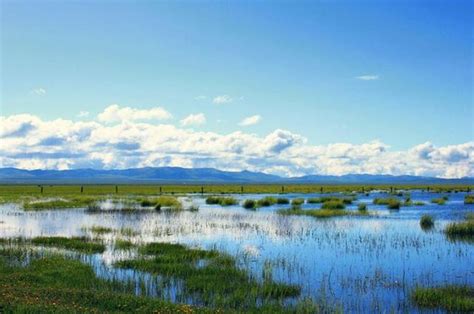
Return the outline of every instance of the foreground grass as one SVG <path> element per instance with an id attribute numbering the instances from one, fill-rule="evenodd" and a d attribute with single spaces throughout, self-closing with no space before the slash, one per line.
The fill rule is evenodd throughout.
<path id="1" fill-rule="evenodd" d="M 412 294 L 412 299 L 415 304 L 420 307 L 435 309 L 443 309 L 452 312 L 474 312 L 474 288 L 466 286 L 445 286 L 443 287 L 423 288 L 421 287 L 415 288 Z"/>
<path id="2" fill-rule="evenodd" d="M 311 216 L 317 218 L 327 218 L 345 216 L 367 216 L 371 214 L 367 210 L 351 211 L 339 209 L 309 209 L 305 210 L 298 208 L 291 208 L 289 209 L 284 209 L 277 211 L 278 214 L 283 215 Z"/>
<path id="3" fill-rule="evenodd" d="M 260 282 L 250 277 L 247 272 L 236 267 L 234 258 L 216 251 L 208 251 L 197 249 L 191 249 L 178 244 L 160 243 L 150 243 L 140 248 L 139 252 L 143 256 L 137 259 L 116 262 L 115 267 L 138 270 L 170 278 L 178 278 L 184 282 L 184 292 L 188 295 L 198 295 L 205 305 L 220 308 L 237 309 L 254 312 L 267 309 L 277 312 L 285 310 L 279 301 L 288 297 L 297 297 L 300 293 L 300 287 L 274 282 L 267 279 Z M 262 309 L 257 305 L 261 302 L 266 305 Z"/>
<path id="4" fill-rule="evenodd" d="M 133 292 L 134 288 L 119 282 L 108 281 L 97 278 L 91 267 L 76 260 L 67 259 L 60 256 L 52 256 L 33 260 L 25 267 L 13 266 L 8 263 L 8 255 L 0 249 L 0 311 L 8 313 L 103 313 L 107 312 L 118 313 L 128 313 L 132 312 L 149 313 L 155 312 L 164 313 L 208 313 L 215 312 L 208 309 L 194 307 L 187 305 L 173 304 L 162 300 L 135 296 Z"/>

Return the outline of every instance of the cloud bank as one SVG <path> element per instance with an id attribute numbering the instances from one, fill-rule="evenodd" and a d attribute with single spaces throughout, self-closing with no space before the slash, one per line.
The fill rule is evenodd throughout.
<path id="1" fill-rule="evenodd" d="M 74 121 L 65 119 L 43 120 L 36 116 L 28 114 L 0 116 L 0 167 L 14 167 L 26 169 L 63 169 L 86 168 L 107 169 L 118 168 L 172 166 L 191 167 L 213 167 L 224 170 L 249 170 L 289 176 L 312 174 L 326 174 L 339 175 L 351 173 L 389 174 L 398 175 L 405 174 L 444 177 L 474 176 L 474 142 L 438 147 L 428 141 L 404 151 L 392 151 L 388 145 L 377 140 L 358 145 L 347 143 L 337 143 L 321 146 L 310 145 L 305 137 L 287 130 L 277 129 L 264 136 L 239 131 L 226 134 L 192 130 L 185 126 L 203 119 L 192 115 L 182 121 L 182 127 L 158 121 L 171 118 L 171 114 L 161 108 L 144 110 L 114 105 L 108 107 L 93 120 L 85 121 Z"/>

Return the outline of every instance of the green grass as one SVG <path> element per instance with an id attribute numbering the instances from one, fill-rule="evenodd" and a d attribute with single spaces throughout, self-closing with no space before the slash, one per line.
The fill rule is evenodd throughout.
<path id="1" fill-rule="evenodd" d="M 283 205 L 291 203 L 290 202 L 288 198 L 284 198 L 280 197 L 278 198 L 277 199 L 277 204 Z"/>
<path id="2" fill-rule="evenodd" d="M 401 203 L 399 199 L 395 198 L 374 198 L 373 203 L 373 204 L 378 205 L 386 205 L 388 209 L 399 209 L 401 205 Z"/>
<path id="3" fill-rule="evenodd" d="M 206 198 L 206 204 L 210 205 L 214 205 L 229 206 L 236 205 L 239 203 L 238 202 L 235 198 L 231 197 L 211 196 L 210 196 Z"/>
<path id="4" fill-rule="evenodd" d="M 126 250 L 128 250 L 136 246 L 130 241 L 121 239 L 117 239 L 115 242 L 115 246 L 114 244 L 115 249 Z"/>
<path id="5" fill-rule="evenodd" d="M 431 203 L 440 205 L 444 205 L 446 203 L 446 199 L 444 198 L 435 198 L 431 200 Z"/>
<path id="6" fill-rule="evenodd" d="M 236 267 L 235 259 L 220 252 L 188 248 L 182 245 L 165 243 L 150 243 L 139 248 L 139 253 L 143 255 L 137 259 L 116 262 L 115 267 L 138 270 L 170 278 L 181 279 L 184 283 L 184 292 L 190 295 L 199 295 L 200 299 L 208 306 L 223 308 L 239 309 L 252 312 L 258 309 L 259 300 L 264 300 L 266 305 L 272 304 L 275 309 L 282 309 L 279 301 L 287 297 L 292 297 L 300 295 L 300 287 L 279 283 L 268 280 L 260 282 L 250 277 L 247 272 Z M 202 266 L 197 266 L 199 261 L 206 261 Z"/>
<path id="7" fill-rule="evenodd" d="M 474 194 L 467 194 L 464 199 L 464 204 L 474 204 Z"/>
<path id="8" fill-rule="evenodd" d="M 105 245 L 101 243 L 94 242 L 82 237 L 75 237 L 71 238 L 61 237 L 37 237 L 31 239 L 31 243 L 35 245 L 39 245 L 49 247 L 61 248 L 71 250 L 73 250 L 85 253 L 101 253 L 105 251 Z"/>
<path id="9" fill-rule="evenodd" d="M 363 203 L 359 203 L 358 206 L 358 210 L 361 211 L 367 211 L 367 204 Z"/>
<path id="10" fill-rule="evenodd" d="M 23 203 L 23 209 L 29 211 L 37 211 L 55 209 L 64 209 L 71 208 L 86 207 L 96 200 L 95 198 L 89 197 L 72 197 L 74 198 L 60 199 L 48 199 L 30 200 Z"/>
<path id="11" fill-rule="evenodd" d="M 134 296 L 134 286 L 115 281 L 109 281 L 96 277 L 92 267 L 75 260 L 67 259 L 60 256 L 51 256 L 33 260 L 25 267 L 13 266 L 9 265 L 9 255 L 0 249 L 0 311 L 8 313 L 130 313 L 134 312 L 145 313 L 211 313 L 215 312 L 208 309 L 189 306 L 146 297 Z"/>
<path id="12" fill-rule="evenodd" d="M 327 218 L 345 216 L 365 216 L 370 215 L 368 211 L 357 211 L 359 212 L 345 210 L 341 209 L 309 209 L 305 210 L 296 208 L 291 208 L 289 209 L 282 209 L 277 211 L 278 214 L 283 215 L 309 216 L 317 218 Z"/>
<path id="13" fill-rule="evenodd" d="M 474 243 L 474 220 L 466 216 L 467 220 L 460 222 L 454 222 L 447 225 L 444 231 L 449 240 L 455 241 L 459 240 L 471 243 Z"/>
<path id="14" fill-rule="evenodd" d="M 292 200 L 291 203 L 294 206 L 302 206 L 300 205 L 304 204 L 305 200 L 302 198 L 296 198 Z"/>
<path id="15" fill-rule="evenodd" d="M 256 201 L 251 199 L 248 199 L 244 201 L 242 206 L 244 207 L 242 208 L 249 209 L 256 209 L 257 206 L 257 202 Z"/>
<path id="16" fill-rule="evenodd" d="M 474 288 L 466 286 L 456 286 L 450 285 L 450 286 L 426 288 L 420 287 L 415 288 L 411 296 L 414 303 L 418 306 L 423 308 L 438 309 L 443 309 L 450 312 L 474 312 Z"/>
<path id="17" fill-rule="evenodd" d="M 343 201 L 341 200 L 330 200 L 323 202 L 323 203 L 321 207 L 322 209 L 335 210 L 341 210 L 345 209 L 345 205 Z"/>
<path id="18" fill-rule="evenodd" d="M 425 214 L 420 219 L 420 225 L 422 229 L 426 230 L 431 229 L 434 225 L 434 220 L 432 216 Z"/>
<path id="19" fill-rule="evenodd" d="M 94 234 L 100 235 L 104 234 L 111 233 L 114 231 L 112 228 L 101 226 L 97 226 L 95 225 L 91 227 L 82 227 L 81 230 L 86 232 L 89 231 Z"/>
<path id="20" fill-rule="evenodd" d="M 271 206 L 277 203 L 277 198 L 269 196 L 267 196 L 257 201 L 257 206 L 260 207 L 266 207 Z"/>

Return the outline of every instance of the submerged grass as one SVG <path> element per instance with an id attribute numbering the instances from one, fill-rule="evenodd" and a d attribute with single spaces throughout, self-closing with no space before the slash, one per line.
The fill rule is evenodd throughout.
<path id="1" fill-rule="evenodd" d="M 421 287 L 416 287 L 412 293 L 412 299 L 415 304 L 420 307 L 435 309 L 443 309 L 452 312 L 474 312 L 474 287 L 449 285 L 449 286 L 427 288 Z"/>
<path id="2" fill-rule="evenodd" d="M 76 260 L 69 259 L 56 255 L 31 260 L 26 267 L 14 266 L 8 262 L 12 252 L 0 250 L 0 311 L 8 313 L 127 313 L 135 312 L 146 313 L 208 313 L 215 312 L 208 309 L 179 304 L 173 304 L 164 300 L 134 296 L 134 286 L 116 281 L 110 281 L 98 278 L 91 267 Z"/>
<path id="3" fill-rule="evenodd" d="M 139 253 L 144 256 L 134 260 L 119 261 L 115 265 L 116 267 L 139 270 L 162 276 L 181 279 L 184 283 L 184 292 L 190 295 L 199 295 L 200 299 L 208 306 L 255 311 L 259 308 L 259 303 L 263 301 L 266 306 L 271 304 L 277 312 L 282 309 L 278 300 L 288 297 L 299 296 L 300 288 L 296 286 L 266 280 L 259 282 L 255 279 L 250 277 L 247 272 L 236 267 L 235 261 L 231 256 L 211 250 L 192 249 L 178 244 L 160 243 L 150 243 L 139 248 Z"/>
<path id="4" fill-rule="evenodd" d="M 279 214 L 284 215 L 310 216 L 317 218 L 327 218 L 345 216 L 366 216 L 370 215 L 368 211 L 351 211 L 340 209 L 309 209 L 305 210 L 296 208 L 291 208 L 289 209 L 282 209 L 276 212 Z"/>
<path id="5" fill-rule="evenodd" d="M 86 238 L 82 237 L 75 237 L 71 238 L 61 237 L 38 237 L 30 239 L 32 244 L 50 247 L 60 248 L 77 251 L 85 253 L 103 253 L 105 250 L 105 245 L 101 243 L 91 241 Z"/>

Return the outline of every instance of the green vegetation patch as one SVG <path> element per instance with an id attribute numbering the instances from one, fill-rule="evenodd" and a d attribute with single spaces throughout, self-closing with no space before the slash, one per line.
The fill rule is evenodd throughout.
<path id="1" fill-rule="evenodd" d="M 296 198 L 292 200 L 291 203 L 294 206 L 302 206 L 300 205 L 304 204 L 305 200 L 302 198 Z"/>
<path id="2" fill-rule="evenodd" d="M 256 209 L 257 206 L 257 202 L 256 201 L 251 199 L 248 199 L 244 201 L 242 206 L 244 207 L 242 208 L 249 209 Z"/>
<path id="3" fill-rule="evenodd" d="M 345 205 L 342 200 L 330 200 L 323 202 L 323 203 L 321 207 L 322 209 L 333 210 L 341 210 L 345 209 Z"/>
<path id="4" fill-rule="evenodd" d="M 105 246 L 104 244 L 91 241 L 84 237 L 75 237 L 71 238 L 61 237 L 37 237 L 31 239 L 31 244 L 51 247 L 60 248 L 77 251 L 85 253 L 103 253 L 105 250 Z"/>
<path id="5" fill-rule="evenodd" d="M 265 305 L 272 304 L 281 310 L 279 300 L 288 297 L 299 296 L 300 288 L 296 286 L 279 283 L 266 279 L 261 283 L 250 277 L 247 272 L 236 267 L 235 261 L 232 257 L 213 250 L 209 251 L 198 249 L 191 249 L 179 244 L 159 243 L 151 243 L 139 248 L 139 253 L 146 255 L 133 260 L 118 261 L 115 265 L 116 267 L 139 270 L 162 276 L 181 279 L 184 283 L 184 293 L 191 295 L 199 295 L 200 299 L 207 305 L 217 307 L 251 310 L 256 310 L 260 301 L 265 301 Z"/>
<path id="6" fill-rule="evenodd" d="M 359 212 L 345 210 L 341 209 L 309 209 L 305 210 L 296 208 L 292 208 L 288 209 L 283 209 L 276 212 L 281 215 L 286 215 L 309 216 L 317 218 L 327 218 L 345 216 L 365 216 L 370 215 L 368 211 L 357 211 Z"/>
<path id="7" fill-rule="evenodd" d="M 464 200 L 464 204 L 474 204 L 474 194 L 467 194 L 466 196 L 465 194 Z"/>
<path id="8" fill-rule="evenodd" d="M 399 199 L 395 198 L 374 198 L 373 203 L 373 204 L 378 205 L 386 205 L 388 209 L 400 209 L 401 203 Z"/>
<path id="9" fill-rule="evenodd" d="M 277 198 L 269 196 L 267 196 L 257 201 L 257 206 L 260 207 L 266 207 L 271 206 L 277 203 Z"/>
<path id="10" fill-rule="evenodd" d="M 436 198 L 431 200 L 431 203 L 440 205 L 444 205 L 445 204 L 447 199 L 446 197 L 441 197 L 443 198 Z"/>
<path id="11" fill-rule="evenodd" d="M 238 202 L 235 198 L 231 197 L 211 196 L 210 196 L 206 198 L 206 204 L 210 205 L 214 205 L 229 206 L 236 205 L 239 203 Z"/>
<path id="12" fill-rule="evenodd" d="M 411 296 L 413 301 L 417 306 L 426 308 L 437 309 L 443 309 L 452 312 L 474 312 L 474 287 L 460 286 L 448 285 L 450 286 L 428 288 L 418 287 L 414 289 Z"/>
<path id="13" fill-rule="evenodd" d="M 423 230 L 426 230 L 431 229 L 434 225 L 434 220 L 432 216 L 425 214 L 420 219 L 420 225 Z"/>
<path id="14" fill-rule="evenodd" d="M 474 220 L 466 216 L 467 220 L 460 222 L 454 222 L 447 225 L 444 231 L 449 240 L 457 241 L 455 240 L 465 241 L 470 243 L 474 243 Z"/>
<path id="15" fill-rule="evenodd" d="M 9 313 L 130 313 L 134 312 L 145 313 L 207 313 L 216 312 L 210 310 L 187 305 L 177 304 L 153 298 L 134 296 L 134 286 L 115 281 L 109 281 L 96 277 L 92 267 L 75 260 L 67 259 L 59 256 L 55 256 L 32 260 L 26 267 L 12 266 L 8 263 L 8 258 L 0 249 L 0 310 Z"/>
<path id="16" fill-rule="evenodd" d="M 55 199 L 36 199 L 28 200 L 23 203 L 23 209 L 29 211 L 36 211 L 56 209 L 61 209 L 74 208 L 85 207 L 96 201 L 98 199 L 91 197 L 73 197 L 75 198 Z"/>

